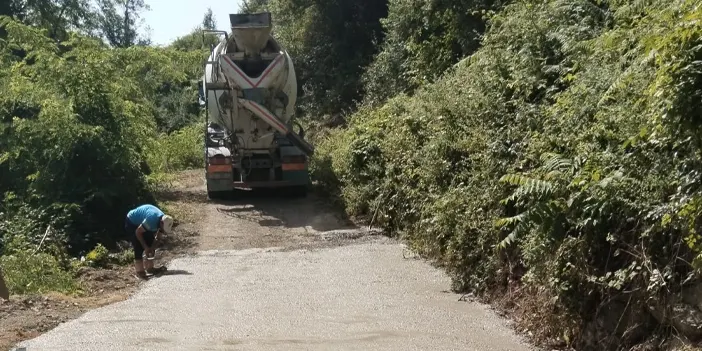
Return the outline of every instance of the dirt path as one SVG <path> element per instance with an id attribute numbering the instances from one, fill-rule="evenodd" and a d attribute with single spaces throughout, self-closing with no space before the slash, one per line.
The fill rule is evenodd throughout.
<path id="1" fill-rule="evenodd" d="M 186 189 L 182 192 L 201 209 L 200 219 L 183 227 L 190 231 L 197 232 L 197 246 L 199 250 L 236 250 L 256 248 L 283 247 L 290 250 L 295 249 L 338 245 L 348 240 L 378 234 L 358 227 L 349 220 L 339 215 L 336 211 L 326 204 L 325 200 L 313 194 L 303 198 L 289 198 L 281 196 L 275 191 L 239 192 L 230 200 L 208 201 L 205 194 L 205 186 L 201 184 Z"/>
<path id="2" fill-rule="evenodd" d="M 174 191 L 164 195 L 167 205 L 181 221 L 173 245 L 162 257 L 178 257 L 168 265 L 173 274 L 147 281 L 131 298 L 89 312 L 23 344 L 28 349 L 72 350 L 76 345 L 93 350 L 145 350 L 149 349 L 190 350 L 347 349 L 518 350 L 530 349 L 505 323 L 483 304 L 458 301 L 459 296 L 447 291 L 451 284 L 446 275 L 422 261 L 404 258 L 404 247 L 395 241 L 355 226 L 313 195 L 302 199 L 280 198 L 275 192 L 254 194 L 240 193 L 236 199 L 215 202 L 207 201 L 200 171 L 183 174 Z"/>

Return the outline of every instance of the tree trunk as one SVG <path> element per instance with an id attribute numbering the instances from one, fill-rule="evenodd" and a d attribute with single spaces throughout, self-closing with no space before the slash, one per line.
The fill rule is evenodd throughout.
<path id="1" fill-rule="evenodd" d="M 6 285 L 4 278 L 2 274 L 2 271 L 0 271 L 0 298 L 7 300 L 9 300 L 9 291 Z"/>

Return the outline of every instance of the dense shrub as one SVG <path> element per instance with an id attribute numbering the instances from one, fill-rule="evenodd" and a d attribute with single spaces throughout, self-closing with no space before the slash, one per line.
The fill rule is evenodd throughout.
<path id="1" fill-rule="evenodd" d="M 22 252 L 0 256 L 0 265 L 5 280 L 9 290 L 13 294 L 46 293 L 51 292 L 72 293 L 76 291 L 79 287 L 77 283 L 73 278 L 72 272 L 63 268 L 57 258 L 49 254 L 44 253 L 34 254 L 31 252 L 24 251 Z"/>
<path id="2" fill-rule="evenodd" d="M 365 94 L 364 99 L 373 104 L 378 104 L 400 93 L 412 93 L 416 88 L 434 81 L 461 59 L 473 53 L 478 48 L 485 29 L 487 18 L 509 1 L 481 0 L 388 0 L 388 16 L 381 20 L 386 35 L 373 62 L 364 70 L 362 80 Z"/>
<path id="3" fill-rule="evenodd" d="M 698 232 L 700 136 L 699 129 L 702 40 L 702 9 L 693 1 L 613 1 L 557 0 L 515 2 L 493 17 L 481 49 L 451 70 L 437 83 L 420 89 L 413 98 L 397 96 L 378 109 L 364 108 L 350 118 L 350 127 L 329 133 L 322 140 L 315 162 L 315 177 L 335 188 L 350 214 L 367 216 L 445 265 L 454 278 L 456 288 L 483 292 L 503 289 L 516 280 L 527 291 L 546 301 L 534 312 L 539 316 L 554 313 L 571 318 L 576 323 L 541 324 L 534 327 L 574 343 L 591 342 L 584 335 L 600 306 L 623 300 L 633 314 L 646 315 L 638 308 L 658 310 L 660 297 L 678 294 L 682 283 L 695 281 L 700 239 Z M 636 343 L 643 333 L 606 332 L 622 339 L 599 340 L 604 347 Z M 623 327 L 636 325 L 636 321 L 622 318 Z M 659 323 L 675 323 L 659 313 Z"/>
<path id="4" fill-rule="evenodd" d="M 204 129 L 202 124 L 191 124 L 169 135 L 163 135 L 153 143 L 152 150 L 148 155 L 148 162 L 153 172 L 166 173 L 203 166 L 204 141 L 203 137 Z"/>
<path id="5" fill-rule="evenodd" d="M 197 96 L 193 81 L 200 73 L 203 52 L 141 47 L 110 49 L 95 40 L 73 35 L 70 40 L 58 45 L 46 36 L 42 30 L 26 26 L 5 18 L 2 23 L 8 34 L 8 40 L 0 42 L 0 56 L 4 60 L 0 70 L 0 118 L 3 122 L 0 132 L 0 192 L 6 199 L 0 214 L 0 239 L 8 233 L 21 233 L 30 242 L 36 242 L 49 224 L 65 236 L 68 252 L 73 255 L 90 250 L 99 242 L 111 248 L 122 233 L 123 216 L 129 208 L 143 202 L 153 202 L 145 177 L 153 171 L 172 171 L 195 164 L 197 142 L 196 127 L 176 131 L 199 120 Z M 25 58 L 13 54 L 18 48 L 29 54 Z M 164 167 L 160 157 L 167 154 L 169 165 Z M 13 225 L 28 219 L 34 225 Z M 173 131 L 173 139 L 158 132 Z"/>
<path id="6" fill-rule="evenodd" d="M 152 193 L 154 183 L 166 178 L 163 174 L 199 165 L 202 157 L 201 143 L 202 121 L 197 100 L 197 84 L 209 49 L 192 34 L 168 48 L 121 45 L 115 50 L 98 39 L 84 34 L 61 29 L 61 36 L 53 35 L 62 18 L 58 15 L 52 29 L 44 29 L 45 24 L 32 26 L 26 25 L 41 20 L 42 13 L 36 18 L 28 19 L 15 13 L 14 19 L 0 16 L 0 201 L 0 266 L 13 294 L 77 290 L 70 262 L 76 262 L 73 258 L 85 255 L 89 264 L 103 266 L 109 263 L 130 263 L 129 253 L 108 254 L 124 236 L 122 227 L 125 213 L 134 206 L 144 202 L 155 203 Z M 0 14 L 13 14 L 12 9 L 2 8 Z"/>

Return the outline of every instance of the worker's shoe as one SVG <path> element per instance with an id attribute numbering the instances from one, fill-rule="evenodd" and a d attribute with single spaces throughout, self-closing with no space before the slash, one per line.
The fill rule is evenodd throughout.
<path id="1" fill-rule="evenodd" d="M 146 280 L 148 279 L 148 277 L 145 271 L 139 271 L 141 272 L 136 272 L 134 275 L 137 279 Z"/>

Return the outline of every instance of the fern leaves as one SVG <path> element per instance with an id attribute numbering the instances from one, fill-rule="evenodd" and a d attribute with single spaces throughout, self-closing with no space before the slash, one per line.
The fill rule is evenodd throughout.
<path id="1" fill-rule="evenodd" d="M 494 224 L 501 228 L 512 228 L 511 232 L 497 246 L 502 249 L 513 243 L 535 226 L 547 227 L 552 226 L 555 222 L 560 210 L 557 199 L 561 189 L 560 185 L 555 181 L 559 175 L 565 175 L 571 177 L 582 167 L 583 161 L 579 159 L 570 159 L 564 158 L 557 154 L 548 153 L 541 156 L 542 164 L 541 170 L 546 174 L 545 179 L 539 179 L 518 174 L 506 174 L 500 178 L 500 182 L 508 185 L 517 186 L 511 195 L 501 201 L 502 204 L 514 203 L 526 209 L 519 214 L 511 217 L 501 218 Z"/>
<path id="2" fill-rule="evenodd" d="M 547 181 L 540 180 L 516 174 L 508 174 L 500 178 L 500 182 L 506 183 L 512 185 L 518 185 L 519 187 L 507 198 L 501 201 L 504 205 L 505 203 L 526 198 L 533 198 L 542 199 L 551 194 L 554 188 L 553 184 Z"/>
<path id="3" fill-rule="evenodd" d="M 555 222 L 560 210 L 556 201 L 549 201 L 534 204 L 525 211 L 515 216 L 509 217 L 504 217 L 499 219 L 495 222 L 496 226 L 503 228 L 508 227 L 513 227 L 512 231 L 497 245 L 499 249 L 504 249 L 513 243 L 529 231 L 536 226 L 547 227 L 551 227 Z"/>
<path id="4" fill-rule="evenodd" d="M 517 185 L 518 187 L 511 195 L 501 202 L 506 205 L 508 202 L 519 201 L 526 199 L 536 202 L 525 211 L 515 216 L 502 218 L 496 221 L 496 225 L 500 227 L 513 227 L 512 231 L 498 245 L 499 248 L 503 249 L 510 245 L 526 232 L 535 224 L 548 222 L 552 212 L 547 200 L 554 192 L 555 185 L 551 182 L 532 178 L 516 174 L 508 174 L 500 178 L 501 183 L 506 183 L 512 185 Z"/>

